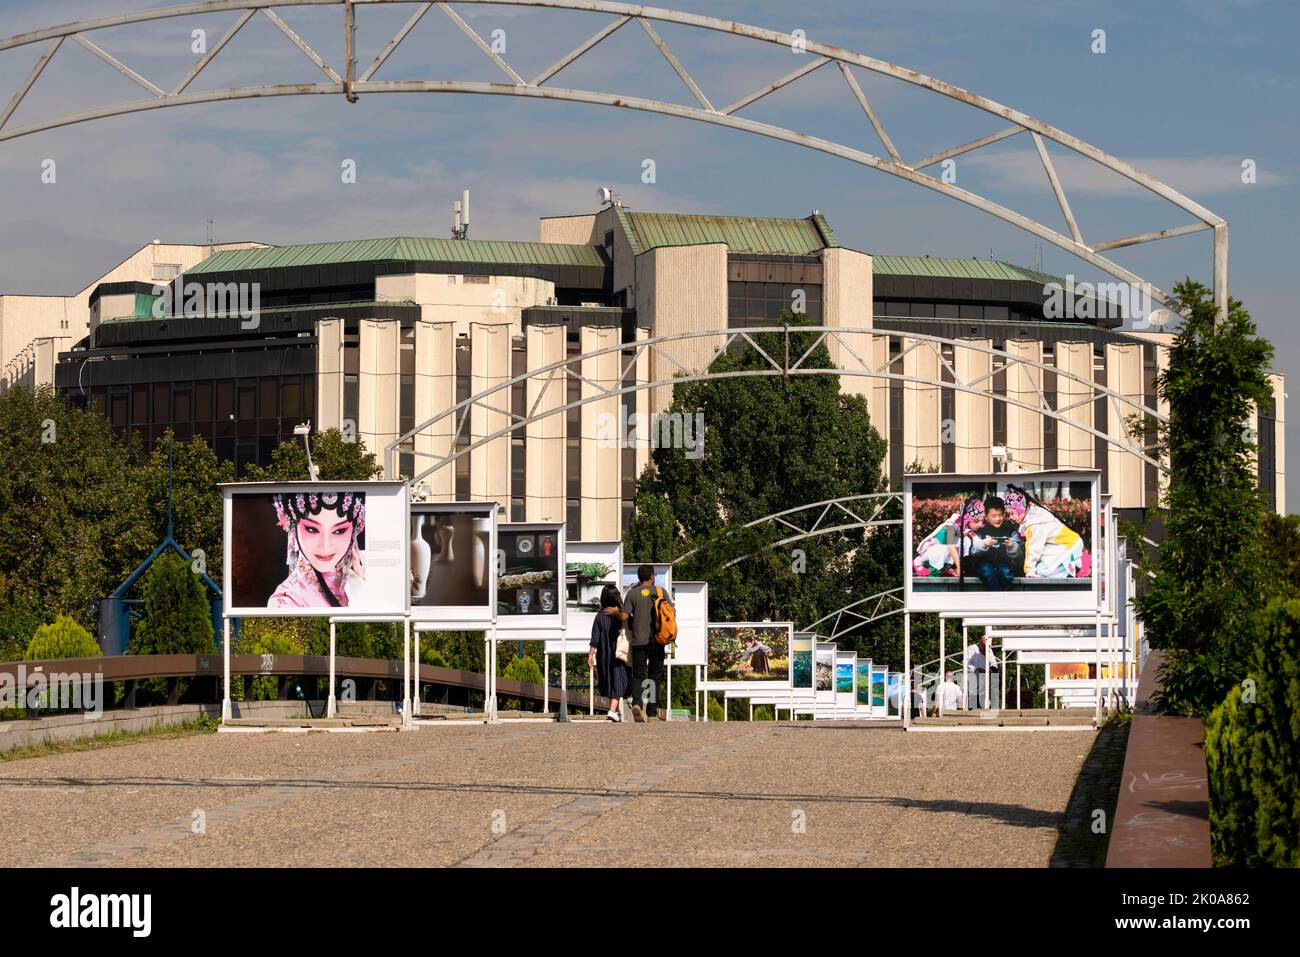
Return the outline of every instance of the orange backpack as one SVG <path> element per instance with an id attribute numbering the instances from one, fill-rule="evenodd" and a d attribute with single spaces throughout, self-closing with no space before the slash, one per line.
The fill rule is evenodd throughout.
<path id="1" fill-rule="evenodd" d="M 675 641 L 678 631 L 675 613 L 675 608 L 670 600 L 664 593 L 662 588 L 655 586 L 656 596 L 653 606 L 654 637 L 657 643 L 662 646 L 670 645 Z"/>

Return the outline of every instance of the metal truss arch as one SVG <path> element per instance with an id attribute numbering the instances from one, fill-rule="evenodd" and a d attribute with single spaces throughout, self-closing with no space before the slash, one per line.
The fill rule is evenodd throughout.
<path id="1" fill-rule="evenodd" d="M 797 629 L 804 632 L 815 632 L 820 625 L 832 620 L 831 633 L 826 639 L 833 641 L 849 633 L 883 618 L 904 612 L 903 588 L 898 586 L 855 601 L 826 615 L 804 628 Z M 857 609 L 869 609 L 865 614 Z"/>
<path id="2" fill-rule="evenodd" d="M 384 464 L 388 478 L 398 477 L 397 458 L 403 444 L 451 417 L 452 429 L 440 437 L 450 438 L 455 450 L 446 455 L 404 450 L 418 458 L 436 458 L 434 464 L 407 478 L 413 484 L 492 441 L 511 435 L 529 424 L 592 403 L 640 391 L 700 381 L 753 377 L 824 375 L 877 378 L 931 388 L 950 389 L 992 399 L 987 387 L 995 375 L 992 359 L 1000 357 L 1007 372 L 1023 367 L 1040 375 L 1033 388 L 1038 402 L 998 395 L 997 401 L 1051 418 L 1095 437 L 1167 473 L 1167 464 L 1150 454 L 1154 449 L 1133 444 L 1127 435 L 1116 436 L 1068 417 L 1070 412 L 1103 399 L 1122 421 L 1128 413 L 1162 424 L 1168 416 L 1091 379 L 1020 355 L 965 341 L 918 333 L 863 327 L 806 326 L 773 326 L 742 329 L 700 330 L 620 344 L 571 356 L 502 381 L 451 406 L 405 432 L 385 447 Z M 753 336 L 762 335 L 815 335 L 815 341 L 793 363 L 777 362 L 754 342 Z M 895 336 L 912 344 L 877 367 L 854 351 L 854 337 Z M 529 413 L 521 416 L 491 404 L 491 398 L 531 379 L 545 380 Z M 767 364 L 765 368 L 722 372 L 709 371 L 713 361 L 735 343 L 748 344 Z M 713 356 L 700 369 L 689 369 L 662 348 L 696 339 L 721 340 Z M 940 367 L 951 373 L 952 381 L 914 376 L 891 370 L 919 348 L 935 352 Z M 941 354 L 945 345 L 990 355 L 990 371 L 964 380 Z M 617 352 L 625 357 L 616 385 L 609 389 L 581 375 L 581 362 Z M 458 444 L 476 407 L 511 420 L 506 426 L 462 445 Z M 623 385 L 629 373 L 644 356 L 653 356 L 680 371 L 672 377 Z M 1052 372 L 1059 381 L 1074 382 L 1083 398 L 1054 409 L 1040 383 L 1043 372 Z M 808 367 L 803 364 L 819 345 L 835 343 L 860 365 L 853 367 Z M 543 410 L 539 408 L 548 391 L 559 383 L 560 395 L 570 378 L 591 389 L 592 394 Z"/>
<path id="3" fill-rule="evenodd" d="M 881 519 L 880 516 L 890 504 L 902 505 L 903 497 L 901 491 L 873 492 L 830 499 L 791 508 L 756 519 L 741 526 L 748 529 L 771 523 L 790 530 L 793 534 L 767 544 L 764 549 L 778 548 L 802 540 L 855 529 L 902 524 L 902 519 Z M 725 562 L 721 567 L 729 568 L 751 557 L 755 552 Z M 674 564 L 683 561 L 700 550 L 693 549 L 673 558 Z M 799 522 L 799 514 L 812 511 L 811 521 Z M 858 505 L 870 506 L 870 513 Z M 829 520 L 839 524 L 825 524 Z M 846 516 L 850 521 L 839 521 Z"/>
<path id="4" fill-rule="evenodd" d="M 898 177 L 977 208 L 1065 250 L 1122 281 L 1149 289 L 1154 300 L 1174 308 L 1170 296 L 1101 253 L 1202 230 L 1212 230 L 1215 302 L 1226 311 L 1228 280 L 1228 226 L 1225 220 L 1173 188 L 1099 148 L 1024 113 L 935 78 L 880 59 L 794 35 L 702 15 L 611 0 L 458 0 L 457 6 L 508 6 L 609 14 L 615 18 L 534 79 L 525 81 L 448 3 L 413 0 L 210 0 L 93 19 L 37 30 L 0 40 L 0 52 L 48 41 L 49 45 L 0 115 L 0 141 L 96 119 L 180 105 L 285 95 L 341 94 L 354 103 L 363 93 L 432 92 L 519 96 L 627 108 L 701 121 L 815 149 Z M 903 81 L 1011 122 L 1010 128 L 906 163 L 853 74 L 854 67 Z M 1044 141 L 1054 142 L 1122 176 L 1194 218 L 1196 222 L 1132 236 L 1086 242 Z M 790 48 L 809 58 L 797 69 L 719 109 L 652 25 L 657 21 Z M 1021 133 L 1030 133 L 1067 229 L 1065 233 L 921 170 Z M 746 107 L 833 62 L 889 156 L 885 158 L 804 133 L 736 116 Z M 240 17 L 175 87 L 167 91 L 93 43 L 85 33 L 151 21 L 223 12 L 240 12 Z M 691 99 L 680 103 L 546 85 L 551 79 L 615 32 L 635 20 L 681 80 Z M 150 93 L 150 98 L 60 116 L 5 130 L 5 126 L 63 43 L 69 38 Z M 325 77 L 327 82 L 231 88 L 199 94 L 185 91 L 251 18 L 258 14 L 272 23 Z M 484 83 L 450 79 L 374 80 L 374 76 L 413 28 L 434 6 L 475 46 L 499 68 L 509 82 Z M 340 74 L 275 13 L 276 8 L 338 8 L 346 62 Z M 358 78 L 355 33 L 356 12 L 381 4 L 415 6 L 414 14 Z"/>

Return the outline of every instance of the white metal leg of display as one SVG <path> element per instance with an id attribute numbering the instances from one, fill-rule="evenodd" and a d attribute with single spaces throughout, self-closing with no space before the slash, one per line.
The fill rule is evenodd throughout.
<path id="1" fill-rule="evenodd" d="M 1000 707 L 1006 708 L 1006 682 L 1007 654 L 1004 647 L 1001 654 L 1000 683 Z"/>
<path id="2" fill-rule="evenodd" d="M 965 657 L 965 650 L 968 646 L 967 637 L 967 627 L 963 624 L 962 631 L 962 704 L 963 709 L 969 709 L 970 702 L 969 693 L 969 669 Z"/>
<path id="3" fill-rule="evenodd" d="M 232 719 L 231 674 L 231 632 L 230 619 L 223 616 L 223 687 L 222 722 L 226 723 Z"/>
<path id="4" fill-rule="evenodd" d="M 984 671 L 983 695 L 981 703 L 986 710 L 991 706 L 991 670 L 988 658 L 992 650 L 990 639 L 989 646 L 985 652 L 983 673 Z"/>
<path id="5" fill-rule="evenodd" d="M 407 618 L 403 623 L 403 673 L 402 704 L 402 725 L 409 728 L 412 724 L 410 690 L 410 622 Z"/>
<path id="6" fill-rule="evenodd" d="M 544 653 L 543 674 L 544 679 L 543 686 L 544 693 L 543 702 L 543 713 L 549 713 L 549 654 Z"/>
<path id="7" fill-rule="evenodd" d="M 1101 620 L 1099 613 L 1095 620 L 1096 664 L 1095 683 L 1095 723 L 1099 724 L 1101 715 L 1102 660 Z"/>
<path id="8" fill-rule="evenodd" d="M 941 718 L 943 715 L 943 698 L 942 687 L 944 682 L 946 665 L 945 652 L 945 620 L 940 616 L 939 623 L 939 673 L 936 697 L 936 712 Z"/>
<path id="9" fill-rule="evenodd" d="M 329 626 L 329 679 L 326 717 L 333 718 L 336 714 L 336 699 L 335 692 L 336 664 L 335 660 L 336 652 L 336 623 L 331 619 Z"/>
<path id="10" fill-rule="evenodd" d="M 899 688 L 900 688 L 899 702 L 904 728 L 909 730 L 911 721 L 911 629 L 910 613 L 905 611 L 904 616 L 904 668 L 900 678 Z"/>
<path id="11" fill-rule="evenodd" d="M 560 702 L 559 707 L 561 716 L 564 720 L 568 720 L 567 675 L 567 654 L 561 651 L 560 656 L 560 677 L 561 681 L 560 688 Z"/>
<path id="12" fill-rule="evenodd" d="M 671 688 L 672 668 L 671 664 L 665 664 L 666 688 L 666 720 L 672 720 L 672 695 Z"/>

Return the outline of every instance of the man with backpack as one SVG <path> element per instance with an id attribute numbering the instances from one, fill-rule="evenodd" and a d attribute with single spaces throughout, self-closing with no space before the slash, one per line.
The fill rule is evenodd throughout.
<path id="1" fill-rule="evenodd" d="M 666 648 L 676 637 L 675 611 L 666 591 L 654 584 L 655 571 L 653 565 L 643 564 L 637 568 L 638 583 L 627 591 L 620 616 L 628 625 L 632 662 L 633 719 L 637 722 L 667 718 L 667 708 L 661 711 L 658 706 L 658 689 L 664 674 Z"/>

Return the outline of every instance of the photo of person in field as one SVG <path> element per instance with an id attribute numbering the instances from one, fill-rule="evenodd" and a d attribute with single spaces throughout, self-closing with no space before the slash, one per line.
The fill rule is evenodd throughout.
<path id="1" fill-rule="evenodd" d="M 710 625 L 708 632 L 708 681 L 756 681 L 787 682 L 790 677 L 790 647 L 791 629 L 789 625 L 775 624 L 752 625 Z"/>

